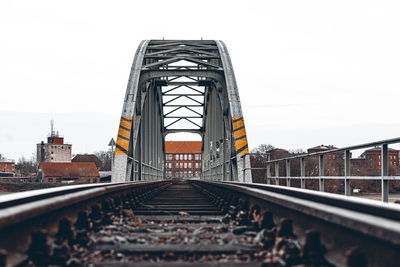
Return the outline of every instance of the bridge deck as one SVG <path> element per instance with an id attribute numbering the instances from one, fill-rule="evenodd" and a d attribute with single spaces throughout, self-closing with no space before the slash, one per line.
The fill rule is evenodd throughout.
<path id="1" fill-rule="evenodd" d="M 400 206 L 325 193 L 271 185 L 216 182 L 194 180 L 186 181 L 163 180 L 148 182 L 70 186 L 8 195 L 0 197 L 0 266 L 36 266 L 59 265 L 78 266 L 90 264 L 94 266 L 149 266 L 153 265 L 174 266 L 260 266 L 264 264 L 274 266 L 307 264 L 316 266 L 349 265 L 351 260 L 359 262 L 367 261 L 370 266 L 395 266 L 400 244 Z"/>

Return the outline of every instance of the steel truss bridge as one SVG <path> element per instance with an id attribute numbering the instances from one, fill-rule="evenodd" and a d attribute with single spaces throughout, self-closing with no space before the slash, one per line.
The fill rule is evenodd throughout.
<path id="1" fill-rule="evenodd" d="M 251 171 L 240 171 L 250 167 L 249 157 L 243 156 L 249 153 L 245 127 L 238 90 L 230 57 L 227 49 L 223 41 L 199 40 L 144 40 L 140 44 L 136 52 L 132 66 L 124 101 L 116 145 L 112 182 L 162 179 L 165 175 L 164 160 L 166 135 L 179 132 L 186 132 L 200 134 L 202 141 L 202 178 L 209 180 L 221 180 L 251 182 Z"/>
<path id="2" fill-rule="evenodd" d="M 384 203 L 389 201 L 389 182 L 400 180 L 399 176 L 389 175 L 388 146 L 400 143 L 400 137 L 321 152 L 295 155 L 291 157 L 265 160 L 265 166 L 258 168 L 251 167 L 244 122 L 236 83 L 231 62 L 225 45 L 220 41 L 205 41 L 157 40 L 142 42 L 136 52 L 125 97 L 116 146 L 112 183 L 73 185 L 2 195 L 0 201 L 0 266 L 227 266 L 397 266 L 400 247 L 400 205 L 392 203 Z M 164 179 L 165 135 L 182 131 L 199 134 L 202 139 L 202 179 Z M 377 146 L 381 147 L 381 176 L 351 176 L 351 151 Z M 382 202 L 352 197 L 350 181 L 357 180 L 381 180 Z M 331 153 L 343 153 L 344 176 L 325 176 L 324 159 Z M 339 179 L 343 180 L 344 196 L 325 193 L 325 179 Z M 318 176 L 306 176 L 306 159 L 317 158 Z M 251 170 L 265 170 L 267 184 L 252 183 Z M 318 180 L 318 191 L 307 190 L 306 179 Z M 300 163 L 300 176 L 291 176 L 291 170 L 295 163 Z M 301 182 L 295 189 L 294 181 Z M 284 173 L 280 172 L 280 167 L 284 167 Z"/>

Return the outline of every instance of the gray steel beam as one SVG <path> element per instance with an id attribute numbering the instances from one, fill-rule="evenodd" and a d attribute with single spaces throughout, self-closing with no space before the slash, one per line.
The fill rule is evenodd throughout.
<path id="1" fill-rule="evenodd" d="M 206 174 L 202 176 L 208 179 L 227 180 L 225 176 L 229 175 L 229 180 L 251 182 L 251 174 L 248 170 L 249 166 L 248 148 L 243 119 L 237 87 L 230 58 L 225 46 L 221 41 L 185 40 L 154 40 L 143 42 L 135 58 L 131 73 L 125 101 L 124 112 L 129 108 L 131 117 L 123 118 L 132 123 L 130 127 L 132 133 L 128 140 L 130 149 L 125 151 L 127 158 L 133 162 L 133 169 L 128 163 L 124 168 L 132 174 L 133 179 L 141 179 L 145 180 L 154 179 L 161 173 L 165 175 L 164 164 L 160 170 L 160 162 L 164 160 L 164 139 L 167 134 L 178 132 L 188 132 L 197 133 L 202 136 L 202 159 L 207 170 L 203 168 Z M 181 120 L 185 120 L 198 129 L 171 129 L 171 126 Z M 116 173 L 123 173 L 123 164 L 116 169 L 113 178 L 122 177 Z M 183 87 L 193 92 L 178 93 L 174 90 Z M 193 115 L 183 115 L 179 113 L 185 108 Z M 165 126 L 164 119 L 173 119 L 174 121 Z M 172 89 L 162 90 L 162 86 L 176 86 Z M 205 87 L 205 91 L 199 90 L 191 86 Z M 173 102 L 178 100 L 186 103 L 178 105 Z M 201 125 L 192 119 L 202 119 Z M 121 120 L 121 127 L 127 124 Z M 202 108 L 202 113 L 194 108 Z M 194 65 L 180 64 L 186 62 Z M 173 98 L 165 100 L 168 96 Z M 202 97 L 204 101 L 197 98 Z M 120 162 L 124 161 L 123 157 Z"/>

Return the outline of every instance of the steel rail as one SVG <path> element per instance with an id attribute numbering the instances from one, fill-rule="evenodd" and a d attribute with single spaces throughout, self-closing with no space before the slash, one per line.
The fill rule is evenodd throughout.
<path id="1" fill-rule="evenodd" d="M 363 199 L 304 189 L 290 188 L 284 186 L 230 182 L 205 181 L 191 180 L 201 186 L 217 187 L 227 192 L 235 194 L 241 198 L 248 199 L 252 205 L 259 205 L 273 212 L 276 217 L 291 219 L 294 224 L 299 224 L 302 231 L 295 233 L 306 239 L 306 231 L 317 229 L 321 234 L 321 238 L 329 249 L 330 259 L 340 266 L 345 265 L 343 261 L 346 249 L 357 246 L 365 252 L 369 266 L 392 266 L 396 261 L 394 256 L 400 249 L 400 206 L 396 204 L 379 202 L 373 200 Z"/>
<path id="2" fill-rule="evenodd" d="M 160 181 L 141 181 L 137 182 L 114 183 L 108 184 L 87 185 L 65 186 L 56 188 L 36 190 L 0 196 L 0 230 L 2 229 L 33 218 L 39 217 L 52 212 L 78 203 L 110 194 L 128 190 L 137 187 L 148 185 L 155 185 L 161 183 Z"/>
<path id="3" fill-rule="evenodd" d="M 360 212 L 362 212 L 394 220 L 399 220 L 399 227 L 400 225 L 400 205 L 389 203 L 385 203 L 374 200 L 358 198 L 359 197 L 352 197 L 329 193 L 306 189 L 292 188 L 276 185 L 270 185 L 253 183 L 253 184 L 234 182 L 218 182 L 224 184 L 230 184 L 252 188 L 256 189 L 260 189 L 264 191 L 277 193 L 298 198 L 312 201 L 316 203 L 332 205 L 339 208 L 343 208 Z M 400 246 L 400 237 L 398 243 Z M 400 234 L 400 227 L 399 229 L 398 228 Z"/>
<path id="4" fill-rule="evenodd" d="M 223 205 L 238 205 L 226 194 L 249 201 L 248 214 L 252 214 L 252 207 L 259 206 L 261 213 L 269 211 L 273 212 L 275 223 L 278 218 L 287 218 L 293 221 L 294 229 L 299 241 L 306 240 L 306 230 L 320 231 L 322 244 L 327 246 L 327 259 L 340 266 L 344 265 L 344 251 L 352 246 L 356 245 L 364 249 L 370 266 L 388 266 L 395 262 L 395 254 L 400 248 L 400 206 L 397 205 L 321 192 L 273 185 L 193 180 L 188 181 L 203 188 L 214 196 L 215 202 L 221 210 L 229 207 Z M 47 230 L 59 222 L 60 218 L 71 216 L 71 213 L 76 215 L 80 209 L 87 211 L 91 205 L 97 205 L 103 200 L 121 196 L 121 200 L 125 202 L 123 195 L 131 190 L 143 188 L 142 191 L 133 191 L 138 195 L 142 192 L 158 192 L 172 183 L 170 179 L 148 182 L 135 182 L 92 185 L 81 185 L 39 190 L 23 193 L 7 195 L 0 197 L 4 206 L 0 208 L 0 230 L 4 237 L 2 244 L 9 242 L 13 236 L 18 236 L 17 240 L 24 239 L 29 231 L 37 230 L 37 224 L 42 229 Z M 141 208 L 135 205 L 130 207 L 134 214 L 144 212 Z M 15 230 L 17 226 L 24 231 Z M 14 229 L 11 234 L 8 229 Z M 16 252 L 8 250 L 9 254 Z M 192 249 L 188 246 L 185 251 Z"/>

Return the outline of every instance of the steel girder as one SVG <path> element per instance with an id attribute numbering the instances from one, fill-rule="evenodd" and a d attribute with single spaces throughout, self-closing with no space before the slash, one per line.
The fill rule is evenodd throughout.
<path id="1" fill-rule="evenodd" d="M 202 40 L 146 40 L 141 42 L 136 52 L 128 82 L 118 133 L 112 177 L 113 182 L 136 180 L 143 180 L 160 179 L 165 175 L 164 160 L 165 148 L 164 144 L 165 136 L 170 133 L 183 132 L 199 133 L 203 139 L 202 150 L 202 178 L 210 180 L 229 180 L 251 182 L 251 173 L 246 169 L 250 167 L 249 157 L 244 156 L 249 152 L 238 90 L 231 61 L 226 46 L 222 41 Z M 177 126 L 183 122 L 187 123 L 183 126 Z"/>

